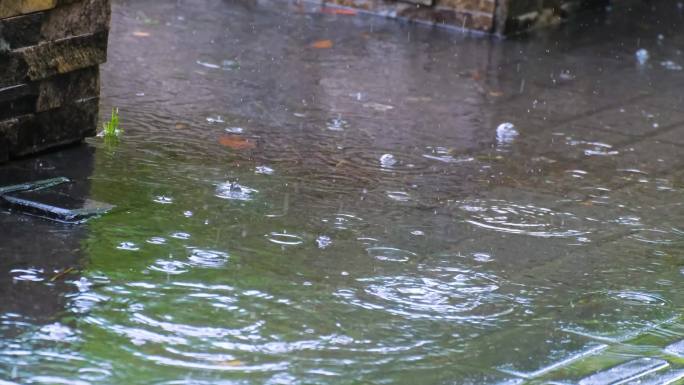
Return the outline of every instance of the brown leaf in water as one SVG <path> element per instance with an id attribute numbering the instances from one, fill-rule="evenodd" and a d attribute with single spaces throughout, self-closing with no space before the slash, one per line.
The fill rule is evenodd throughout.
<path id="1" fill-rule="evenodd" d="M 318 40 L 311 44 L 311 47 L 317 49 L 329 49 L 333 47 L 333 43 L 332 40 L 331 40 L 325 39 L 327 40 Z"/>
<path id="2" fill-rule="evenodd" d="M 179 122 L 178 121 L 175 125 L 175 128 L 178 129 L 188 129 L 189 127 L 189 125 L 185 123 Z"/>
<path id="3" fill-rule="evenodd" d="M 321 9 L 321 13 L 325 14 L 338 15 L 354 16 L 357 15 L 357 11 L 353 9 L 345 8 L 323 7 Z"/>
<path id="4" fill-rule="evenodd" d="M 237 150 L 241 150 L 252 149 L 256 147 L 256 143 L 252 140 L 242 137 L 238 135 L 224 135 L 219 138 L 218 141 L 222 146 L 227 147 L 231 149 Z"/>
<path id="5" fill-rule="evenodd" d="M 473 80 L 477 81 L 481 80 L 482 76 L 479 70 L 476 69 L 471 72 L 471 76 Z"/>
<path id="6" fill-rule="evenodd" d="M 51 282 L 53 282 L 65 276 L 70 273 L 75 271 L 75 268 L 71 267 L 69 267 L 59 272 L 50 279 Z"/>

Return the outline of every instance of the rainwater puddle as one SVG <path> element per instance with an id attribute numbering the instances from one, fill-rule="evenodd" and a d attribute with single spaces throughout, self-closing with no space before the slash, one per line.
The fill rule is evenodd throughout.
<path id="1" fill-rule="evenodd" d="M 1 186 L 62 176 L 80 182 L 64 186 L 70 196 L 113 204 L 117 209 L 78 225 L 55 223 L 0 208 L 0 379 L 16 383 L 121 384 L 338 384 L 347 382 L 397 384 L 489 384 L 574 383 L 625 361 L 658 356 L 678 371 L 682 363 L 659 351 L 682 339 L 684 242 L 682 230 L 682 128 L 680 63 L 684 32 L 678 11 L 658 2 L 615 3 L 605 15 L 511 40 L 483 38 L 303 4 L 193 0 L 179 2 L 114 0 L 108 62 L 101 68 L 101 113 L 119 108 L 123 133 L 115 145 L 94 137 L 82 145 L 0 166 Z"/>

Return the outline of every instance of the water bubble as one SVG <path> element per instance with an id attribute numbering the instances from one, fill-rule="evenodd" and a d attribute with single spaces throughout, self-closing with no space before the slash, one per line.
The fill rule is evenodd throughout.
<path id="1" fill-rule="evenodd" d="M 513 124 L 507 122 L 499 125 L 496 130 L 496 136 L 498 146 L 503 146 L 511 144 L 519 134 L 517 130 Z"/>
<path id="2" fill-rule="evenodd" d="M 185 273 L 189 271 L 189 265 L 186 263 L 180 261 L 174 260 L 159 259 L 152 265 L 148 268 L 151 270 L 171 275 L 177 275 Z"/>
<path id="3" fill-rule="evenodd" d="M 324 249 L 328 247 L 332 244 L 332 241 L 330 237 L 325 235 L 320 235 L 316 240 L 317 245 L 319 249 Z"/>
<path id="4" fill-rule="evenodd" d="M 662 67 L 668 70 L 676 71 L 680 71 L 682 70 L 682 66 L 670 60 L 666 60 L 668 61 L 663 61 L 660 63 Z"/>
<path id="5" fill-rule="evenodd" d="M 377 111 L 384 112 L 394 109 L 394 107 L 392 106 L 374 102 L 368 102 L 370 103 L 365 103 L 363 106 Z"/>
<path id="6" fill-rule="evenodd" d="M 244 131 L 245 130 L 241 127 L 227 127 L 229 128 L 225 128 L 225 132 L 233 134 L 242 134 Z"/>
<path id="7" fill-rule="evenodd" d="M 572 74 L 570 70 L 562 70 L 559 75 L 559 79 L 563 81 L 570 81 L 575 79 L 575 75 Z"/>
<path id="8" fill-rule="evenodd" d="M 380 157 L 380 163 L 381 167 L 386 168 L 390 168 L 397 164 L 397 159 L 391 154 L 385 154 Z"/>
<path id="9" fill-rule="evenodd" d="M 239 69 L 240 66 L 238 62 L 234 60 L 223 60 L 221 64 L 221 69 L 226 71 L 231 70 Z"/>
<path id="10" fill-rule="evenodd" d="M 257 166 L 255 169 L 255 173 L 258 174 L 266 175 L 270 175 L 274 174 L 274 169 L 270 168 L 272 167 L 264 166 Z"/>
<path id="11" fill-rule="evenodd" d="M 153 237 L 149 239 L 148 238 L 147 243 L 159 245 L 164 244 L 166 243 L 166 239 L 161 237 Z"/>
<path id="12" fill-rule="evenodd" d="M 132 242 L 121 242 L 117 247 L 117 249 L 121 250 L 132 251 L 137 251 L 141 249 L 134 243 Z"/>
<path id="13" fill-rule="evenodd" d="M 28 269 L 14 269 L 10 271 L 13 279 L 17 281 L 22 281 L 39 282 L 45 280 L 42 276 L 45 270 L 33 268 Z"/>
<path id="14" fill-rule="evenodd" d="M 227 182 L 219 185 L 217 187 L 215 196 L 219 198 L 231 200 L 245 201 L 249 201 L 253 199 L 253 195 L 258 192 L 257 190 L 241 185 L 236 182 Z"/>
<path id="15" fill-rule="evenodd" d="M 349 127 L 349 123 L 345 120 L 338 116 L 339 117 L 331 119 L 327 122 L 326 126 L 328 130 L 335 131 L 342 131 L 347 128 Z"/>
<path id="16" fill-rule="evenodd" d="M 207 122 L 212 123 L 226 123 L 220 115 L 219 116 L 213 117 L 207 117 L 206 120 Z"/>
<path id="17" fill-rule="evenodd" d="M 156 198 L 155 196 L 154 202 L 162 204 L 169 204 L 173 203 L 173 198 L 165 196 L 157 196 Z"/>
<path id="18" fill-rule="evenodd" d="M 212 63 L 199 60 L 196 61 L 197 64 L 206 68 L 213 69 L 220 69 L 221 67 L 220 65 Z"/>
<path id="19" fill-rule="evenodd" d="M 645 49 L 641 49 L 637 50 L 635 54 L 638 64 L 643 65 L 648 61 L 650 56 L 649 52 Z"/>
<path id="20" fill-rule="evenodd" d="M 492 256 L 486 253 L 475 253 L 473 254 L 473 258 L 475 261 L 482 262 L 490 262 L 493 260 Z"/>
<path id="21" fill-rule="evenodd" d="M 389 199 L 399 202 L 405 202 L 410 201 L 411 197 L 407 192 L 399 191 L 387 191 L 386 194 Z"/>

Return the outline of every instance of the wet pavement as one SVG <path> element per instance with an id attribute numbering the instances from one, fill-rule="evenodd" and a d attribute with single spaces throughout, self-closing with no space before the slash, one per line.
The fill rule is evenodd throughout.
<path id="1" fill-rule="evenodd" d="M 124 131 L 118 142 L 95 137 L 83 146 L 0 167 L 2 185 L 62 176 L 74 179 L 73 196 L 116 205 L 111 213 L 75 227 L 2 210 L 0 252 L 0 378 L 14 383 L 185 384 L 544 384 L 678 383 L 684 368 L 684 306 L 683 149 L 684 16 L 675 3 L 619 3 L 612 11 L 545 33 L 504 41 L 295 4 L 220 0 L 147 1 L 115 1 L 108 63 L 103 69 L 103 117 L 112 107 L 119 107 Z M 640 65 L 635 52 L 646 49 L 649 59 Z"/>

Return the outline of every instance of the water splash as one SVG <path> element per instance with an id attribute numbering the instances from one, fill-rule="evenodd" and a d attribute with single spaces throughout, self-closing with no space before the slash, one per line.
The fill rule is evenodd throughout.
<path id="1" fill-rule="evenodd" d="M 219 198 L 231 200 L 242 201 L 250 201 L 254 199 L 254 195 L 259 191 L 240 184 L 236 182 L 227 182 L 219 185 L 217 187 L 215 196 Z"/>

